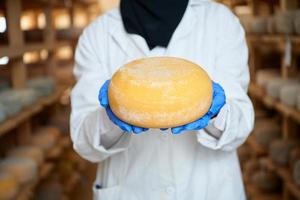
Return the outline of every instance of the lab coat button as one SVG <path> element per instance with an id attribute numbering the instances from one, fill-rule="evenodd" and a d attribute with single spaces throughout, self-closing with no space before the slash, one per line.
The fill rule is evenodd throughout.
<path id="1" fill-rule="evenodd" d="M 170 195 L 174 193 L 175 191 L 174 187 L 167 187 L 166 190 L 167 193 L 170 194 Z"/>

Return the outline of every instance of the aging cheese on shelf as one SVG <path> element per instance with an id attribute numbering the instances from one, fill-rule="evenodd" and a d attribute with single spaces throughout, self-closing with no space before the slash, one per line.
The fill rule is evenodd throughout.
<path id="1" fill-rule="evenodd" d="M 270 144 L 269 153 L 271 158 L 275 163 L 279 165 L 284 166 L 288 165 L 289 161 L 289 158 L 291 151 L 299 145 L 298 142 L 292 140 L 288 140 L 279 139 L 275 140 Z"/>
<path id="2" fill-rule="evenodd" d="M 9 200 L 13 199 L 13 197 L 17 194 L 18 188 L 18 184 L 16 179 L 12 174 L 5 172 L 1 172 L 0 170 L 0 200 Z"/>
<path id="3" fill-rule="evenodd" d="M 281 181 L 279 177 L 273 172 L 269 171 L 260 170 L 256 172 L 255 172 L 252 177 L 252 180 L 256 187 L 264 191 L 269 192 L 273 192 L 278 190 L 281 186 Z"/>
<path id="4" fill-rule="evenodd" d="M 212 101 L 212 82 L 207 73 L 199 66 L 186 60 L 170 57 L 152 57 L 131 62 L 120 68 L 113 76 L 110 83 L 108 94 L 111 108 L 114 114 L 124 121 L 130 124 L 142 127 L 151 128 L 165 128 L 183 125 L 191 122 L 203 116 L 208 111 Z"/>
<path id="5" fill-rule="evenodd" d="M 293 107 L 297 105 L 297 95 L 300 94 L 300 84 L 298 83 L 294 83 L 296 84 L 286 85 L 288 86 L 283 86 L 281 90 L 280 91 L 280 100 L 282 103 Z"/>
<path id="6" fill-rule="evenodd" d="M 295 84 L 299 83 L 299 81 L 295 79 L 287 79 L 279 78 L 275 78 L 268 82 L 266 89 L 267 94 L 272 97 L 277 98 L 281 97 L 280 96 L 280 92 L 283 87 L 291 85 L 295 85 Z"/>
<path id="7" fill-rule="evenodd" d="M 42 151 L 47 151 L 53 147 L 58 139 L 60 133 L 58 129 L 54 127 L 52 127 L 48 126 L 50 127 L 45 127 L 38 129 L 36 133 L 33 136 L 32 141 L 31 139 L 31 144 L 40 148 L 44 150 Z"/>
<path id="8" fill-rule="evenodd" d="M 42 149 L 38 147 L 32 146 L 20 146 L 8 152 L 8 156 L 11 157 L 27 158 L 31 158 L 32 159 L 39 164 L 42 164 L 44 157 Z"/>
<path id="9" fill-rule="evenodd" d="M 0 171 L 2 171 L 10 173 L 14 175 L 17 180 L 20 184 L 28 182 L 34 180 L 37 176 L 37 163 L 33 160 L 29 158 L 15 158 L 11 157 L 13 158 L 8 158 L 0 162 Z"/>
<path id="10" fill-rule="evenodd" d="M 280 138 L 281 134 L 281 128 L 278 122 L 274 119 L 264 118 L 266 119 L 259 119 L 255 124 L 254 134 L 255 136 L 256 142 L 264 148 L 268 148 L 270 143 L 274 140 Z"/>

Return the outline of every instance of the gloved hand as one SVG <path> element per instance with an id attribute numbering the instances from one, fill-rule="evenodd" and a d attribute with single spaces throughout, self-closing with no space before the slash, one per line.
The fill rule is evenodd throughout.
<path id="1" fill-rule="evenodd" d="M 111 80 L 107 80 L 102 86 L 100 90 L 98 98 L 100 103 L 106 110 L 108 116 L 111 121 L 116 125 L 120 127 L 123 131 L 128 132 L 133 132 L 137 134 L 148 130 L 147 128 L 143 128 L 131 125 L 119 119 L 112 111 L 109 105 L 108 96 L 108 88 L 110 81 Z"/>
<path id="2" fill-rule="evenodd" d="M 208 112 L 204 116 L 197 120 L 191 123 L 185 125 L 172 128 L 171 130 L 173 134 L 178 134 L 182 132 L 182 131 L 189 130 L 189 131 L 194 130 L 199 130 L 205 128 L 208 124 L 211 119 L 216 116 L 224 105 L 225 105 L 226 101 L 225 93 L 223 88 L 217 83 L 213 82 L 213 97 L 212 104 Z"/>

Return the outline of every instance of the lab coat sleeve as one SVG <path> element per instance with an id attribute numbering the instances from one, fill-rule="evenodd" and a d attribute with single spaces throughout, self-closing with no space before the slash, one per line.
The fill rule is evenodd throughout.
<path id="1" fill-rule="evenodd" d="M 223 119 L 224 125 L 224 130 L 219 138 L 213 137 L 204 130 L 200 130 L 197 135 L 198 142 L 207 147 L 212 149 L 219 150 L 230 151 L 234 150 L 244 142 L 252 130 L 254 121 L 254 112 L 252 104 L 247 94 L 249 80 L 248 57 L 248 51 L 245 38 L 245 33 L 238 20 L 228 9 L 222 6 L 222 7 L 219 17 L 219 28 L 218 33 L 220 33 L 217 39 L 217 46 L 215 66 L 215 70 L 212 75 L 213 80 L 218 83 L 224 88 L 226 96 L 226 103 L 225 108 L 227 113 Z"/>
<path id="2" fill-rule="evenodd" d="M 129 144 L 130 138 L 129 134 L 125 134 L 107 118 L 105 109 L 101 107 L 98 101 L 98 96 L 99 90 L 104 81 L 110 78 L 110 70 L 106 68 L 99 54 L 101 55 L 100 47 L 96 48 L 96 45 L 100 43 L 99 38 L 101 36 L 105 37 L 105 33 L 99 21 L 96 21 L 87 28 L 80 37 L 75 54 L 75 64 L 74 73 L 77 80 L 77 83 L 72 91 L 71 98 L 71 104 L 72 108 L 71 117 L 71 136 L 74 149 L 84 158 L 92 162 L 99 162 L 115 154 L 125 150 Z"/>

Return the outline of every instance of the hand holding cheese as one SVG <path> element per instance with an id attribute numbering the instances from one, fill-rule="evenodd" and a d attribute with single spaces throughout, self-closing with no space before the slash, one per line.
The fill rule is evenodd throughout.
<path id="1" fill-rule="evenodd" d="M 123 131 L 128 132 L 133 132 L 137 134 L 148 130 L 147 128 L 143 128 L 131 125 L 119 119 L 111 110 L 108 100 L 108 89 L 110 81 L 111 80 L 107 80 L 103 85 L 100 90 L 99 94 L 99 98 L 98 96 L 101 105 L 106 109 L 106 112 L 110 120 L 115 124 L 120 127 Z"/>
<path id="2" fill-rule="evenodd" d="M 138 127 L 157 128 L 168 128 L 181 126 L 198 120 L 204 116 L 208 119 L 208 111 L 212 112 L 210 108 L 212 104 L 213 92 L 213 84 L 206 72 L 199 66 L 186 60 L 170 57 L 156 57 L 137 60 L 129 63 L 119 69 L 113 76 L 111 82 L 107 81 L 100 90 L 99 99 L 101 103 L 106 109 L 108 115 L 112 121 L 124 130 L 124 125 L 129 126 L 133 125 Z M 214 106 L 213 110 L 217 110 Z"/>

